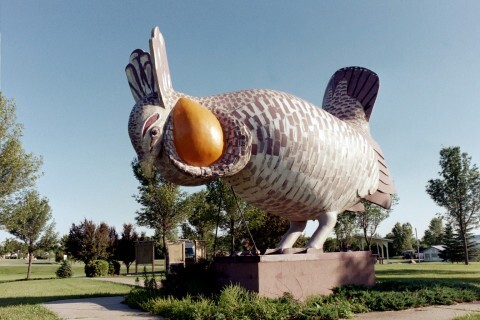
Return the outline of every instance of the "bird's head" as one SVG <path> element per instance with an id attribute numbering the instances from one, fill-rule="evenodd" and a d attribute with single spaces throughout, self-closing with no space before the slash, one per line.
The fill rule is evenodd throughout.
<path id="1" fill-rule="evenodd" d="M 136 102 L 129 119 L 129 134 L 144 176 L 152 176 L 154 166 L 165 180 L 180 185 L 200 185 L 224 176 L 231 176 L 243 169 L 249 161 L 251 153 L 251 137 L 249 129 L 240 120 L 230 116 L 229 112 L 221 107 L 222 103 L 217 104 L 214 110 L 199 104 L 209 99 L 197 99 L 174 91 L 172 85 L 166 52 L 164 38 L 156 26 L 152 31 L 149 53 L 139 49 L 133 51 L 125 70 L 132 94 Z M 211 107 L 212 103 L 206 105 Z"/>
<path id="2" fill-rule="evenodd" d="M 164 108 L 157 105 L 150 104 L 140 105 L 136 104 L 130 115 L 129 124 L 129 133 L 132 144 L 137 154 L 139 162 L 142 168 L 142 172 L 147 176 L 151 176 L 155 160 L 160 154 L 162 147 L 162 140 L 164 124 L 168 116 L 168 111 Z"/>
<path id="3" fill-rule="evenodd" d="M 144 51 L 140 49 L 134 50 L 130 57 L 129 63 L 125 69 L 130 88 L 136 103 L 130 115 L 129 122 L 129 133 L 132 144 L 136 152 L 144 174 L 148 176 L 152 174 L 154 163 L 161 151 L 162 147 L 162 139 L 165 123 L 172 108 L 172 102 L 174 91 L 172 87 L 165 46 L 165 42 L 158 28 L 156 26 L 152 31 L 152 35 L 150 41 L 150 53 Z"/>

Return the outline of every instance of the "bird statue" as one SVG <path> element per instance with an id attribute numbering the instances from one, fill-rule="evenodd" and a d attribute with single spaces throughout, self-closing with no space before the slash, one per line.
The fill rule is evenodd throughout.
<path id="1" fill-rule="evenodd" d="M 128 123 L 129 135 L 144 174 L 149 175 L 155 167 L 166 181 L 183 186 L 196 186 L 205 184 L 220 178 L 229 184 L 237 195 L 245 201 L 267 212 L 286 218 L 290 223 L 290 227 L 276 248 L 280 251 L 291 248 L 302 233 L 308 220 L 318 220 L 319 225 L 307 244 L 307 248 L 322 250 L 324 242 L 336 224 L 338 214 L 344 211 L 363 211 L 362 198 L 389 209 L 395 190 L 382 151 L 370 134 L 369 120 L 379 88 L 379 77 L 370 70 L 359 67 L 346 67 L 335 72 L 328 83 L 321 108 L 291 94 L 267 89 L 247 90 L 197 98 L 173 90 L 164 39 L 156 26 L 150 40 L 150 53 L 138 49 L 133 51 L 125 70 L 135 102 Z"/>

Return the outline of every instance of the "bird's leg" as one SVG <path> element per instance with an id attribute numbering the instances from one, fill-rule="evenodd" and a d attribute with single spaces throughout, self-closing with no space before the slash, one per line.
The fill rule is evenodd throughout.
<path id="1" fill-rule="evenodd" d="M 290 221 L 290 228 L 279 243 L 276 248 L 278 249 L 282 249 L 291 248 L 295 243 L 304 230 L 306 226 L 307 222 L 305 221 Z"/>
<path id="2" fill-rule="evenodd" d="M 328 236 L 335 226 L 337 219 L 337 211 L 331 211 L 329 212 L 323 213 L 319 216 L 318 220 L 319 222 L 319 226 L 312 236 L 307 244 L 307 248 L 312 248 L 323 251 L 323 247 L 324 243 Z"/>

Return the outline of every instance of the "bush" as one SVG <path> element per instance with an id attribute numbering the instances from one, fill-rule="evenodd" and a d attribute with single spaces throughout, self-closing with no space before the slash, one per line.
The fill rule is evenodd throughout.
<path id="1" fill-rule="evenodd" d="M 182 298 L 188 295 L 195 297 L 202 295 L 210 296 L 211 295 L 220 292 L 220 287 L 214 284 L 216 283 L 215 275 L 211 267 L 211 262 L 204 260 L 199 263 L 189 264 L 185 267 L 182 266 L 174 269 L 167 276 L 165 280 L 162 280 L 162 293 L 167 296 L 168 295 L 178 298 Z"/>
<path id="2" fill-rule="evenodd" d="M 56 276 L 59 278 L 69 278 L 73 276 L 73 271 L 70 262 L 67 260 L 63 260 L 60 267 L 56 270 Z"/>
<path id="3" fill-rule="evenodd" d="M 60 251 L 56 251 L 55 254 L 55 262 L 60 263 L 63 261 L 64 261 L 64 253 Z"/>
<path id="4" fill-rule="evenodd" d="M 87 277 L 99 277 L 106 276 L 108 275 L 109 265 L 107 261 L 103 260 L 93 260 L 85 265 L 85 273 Z"/>
<path id="5" fill-rule="evenodd" d="M 202 295 L 195 287 L 192 295 L 188 292 L 180 298 L 175 298 L 170 291 L 136 288 L 128 295 L 126 300 L 127 304 L 133 307 L 139 307 L 154 314 L 173 319 L 263 319 L 267 320 L 280 319 L 328 319 L 332 320 L 351 317 L 356 313 L 375 311 L 400 310 L 415 307 L 437 304 L 451 304 L 457 302 L 466 302 L 480 299 L 480 289 L 476 286 L 464 283 L 441 282 L 437 280 L 427 281 L 389 281 L 379 282 L 376 287 L 370 288 L 358 286 L 347 286 L 335 289 L 330 296 L 311 296 L 303 303 L 295 300 L 288 294 L 280 298 L 274 299 L 262 297 L 255 293 L 249 292 L 238 286 L 228 286 L 216 294 Z M 174 285 L 169 290 L 176 288 L 187 289 L 177 285 L 182 282 L 177 278 L 170 278 L 169 285 Z M 175 275 L 177 277 L 187 270 L 188 268 Z M 204 292 L 211 292 L 211 286 Z"/>
<path id="6" fill-rule="evenodd" d="M 119 262 L 115 260 L 112 260 L 107 263 L 109 264 L 108 273 L 110 275 L 118 275 L 120 274 L 120 270 L 121 266 Z"/>

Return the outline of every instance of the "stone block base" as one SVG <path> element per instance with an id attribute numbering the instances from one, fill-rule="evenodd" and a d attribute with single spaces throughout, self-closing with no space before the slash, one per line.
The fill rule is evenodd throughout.
<path id="1" fill-rule="evenodd" d="M 264 296 L 273 298 L 282 296 L 286 292 L 291 293 L 295 299 L 302 300 L 311 295 L 318 294 L 330 294 L 334 287 L 350 284 L 370 286 L 375 286 L 374 260 L 370 251 L 361 251 L 359 252 L 313 253 L 295 254 L 286 254 L 255 256 L 221 257 L 215 258 L 214 267 L 217 274 L 217 281 L 221 284 L 226 285 L 231 283 L 240 285 L 248 290 L 256 292 Z"/>

